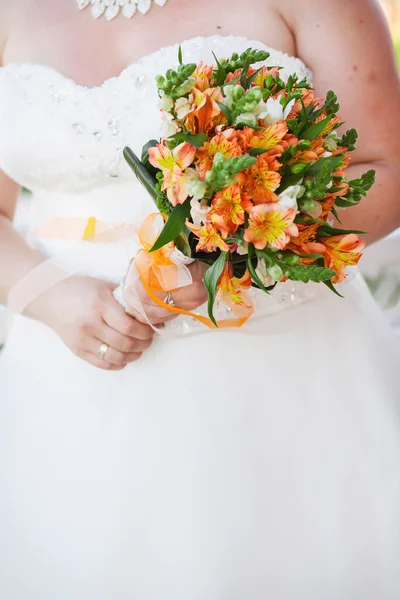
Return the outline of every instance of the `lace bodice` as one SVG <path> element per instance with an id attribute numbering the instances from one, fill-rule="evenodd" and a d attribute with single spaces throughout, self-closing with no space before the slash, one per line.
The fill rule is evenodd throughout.
<path id="1" fill-rule="evenodd" d="M 112 183 L 115 179 L 124 180 L 131 179 L 132 175 L 124 164 L 121 153 L 124 146 L 129 143 L 137 152 L 148 139 L 159 136 L 160 121 L 154 77 L 177 64 L 178 44 L 159 50 L 142 58 L 127 68 L 118 76 L 107 80 L 103 85 L 91 88 L 80 85 L 50 67 L 31 63 L 12 63 L 0 69 L 0 168 L 20 184 L 34 191 L 63 192 L 85 191 L 94 186 Z M 186 62 L 213 61 L 212 52 L 220 56 L 227 56 L 234 52 L 241 52 L 250 46 L 270 50 L 269 65 L 281 65 L 283 78 L 296 71 L 300 76 L 310 76 L 309 71 L 300 60 L 269 48 L 260 42 L 233 36 L 213 36 L 188 40 L 182 44 L 184 58 Z"/>

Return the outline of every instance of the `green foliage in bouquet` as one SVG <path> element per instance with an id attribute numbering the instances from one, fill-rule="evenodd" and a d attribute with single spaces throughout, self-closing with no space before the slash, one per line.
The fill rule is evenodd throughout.
<path id="1" fill-rule="evenodd" d="M 372 170 L 353 180 L 346 179 L 346 168 L 357 141 L 357 131 L 351 128 L 339 137 L 335 131 L 341 126 L 338 99 L 332 90 L 323 99 L 316 97 L 310 82 L 293 74 L 283 81 L 280 67 L 266 66 L 268 51 L 249 49 L 225 59 L 214 56 L 216 65 L 184 64 L 181 49 L 178 58 L 179 66 L 156 78 L 165 130 L 161 141 L 151 140 L 143 149 L 141 160 L 127 147 L 124 152 L 125 158 L 166 219 L 165 227 L 151 250 L 157 250 L 173 241 L 184 253 L 210 265 L 204 279 L 209 295 L 209 314 L 214 323 L 213 306 L 219 293 L 230 294 L 234 303 L 241 304 L 246 286 L 251 285 L 269 293 L 280 281 L 321 282 L 336 292 L 334 284 L 344 280 L 346 266 L 358 264 L 364 244 L 356 236 L 362 232 L 334 227 L 334 219 L 340 222 L 337 209 L 356 206 L 374 184 L 375 174 Z"/>

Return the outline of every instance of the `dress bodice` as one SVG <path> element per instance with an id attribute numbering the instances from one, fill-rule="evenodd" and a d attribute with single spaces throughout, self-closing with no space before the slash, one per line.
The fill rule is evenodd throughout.
<path id="1" fill-rule="evenodd" d="M 143 144 L 159 133 L 160 121 L 154 77 L 177 65 L 178 43 L 145 56 L 129 66 L 118 76 L 107 80 L 103 85 L 91 88 L 79 85 L 51 67 L 29 63 L 12 63 L 0 69 L 0 168 L 19 183 L 33 191 L 58 192 L 83 192 L 95 186 L 103 186 L 119 180 L 133 179 L 122 158 L 122 149 L 127 143 L 139 152 Z M 291 73 L 296 72 L 303 77 L 311 74 L 300 60 L 266 47 L 263 43 L 240 37 L 218 35 L 204 38 L 198 37 L 181 43 L 185 62 L 214 61 L 212 51 L 218 56 L 227 56 L 234 52 L 242 52 L 249 47 L 267 49 L 271 54 L 266 64 L 281 66 L 284 80 Z"/>

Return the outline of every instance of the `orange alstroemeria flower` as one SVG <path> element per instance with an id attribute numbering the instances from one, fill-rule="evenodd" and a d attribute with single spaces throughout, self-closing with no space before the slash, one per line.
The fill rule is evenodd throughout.
<path id="1" fill-rule="evenodd" d="M 291 237 L 295 237 L 299 234 L 297 227 L 293 222 L 296 216 L 296 211 L 293 209 L 275 210 L 271 204 L 262 204 L 254 207 L 250 213 L 249 226 L 245 231 L 244 240 L 253 244 L 258 249 L 263 249 L 268 245 L 280 249 L 284 249 L 290 241 Z"/>
<path id="2" fill-rule="evenodd" d="M 288 129 L 287 130 L 286 122 L 282 120 L 259 131 L 255 131 L 250 128 L 244 128 L 243 131 L 238 131 L 238 142 L 244 150 L 255 148 L 261 148 L 268 151 L 278 147 L 278 152 L 274 152 L 275 155 L 283 152 L 287 144 L 281 142 L 287 133 Z"/>
<path id="3" fill-rule="evenodd" d="M 218 294 L 219 298 L 222 298 L 225 304 L 232 304 L 235 306 L 241 306 L 249 308 L 251 304 L 246 296 L 246 290 L 250 289 L 252 282 L 250 274 L 247 270 L 242 278 L 233 277 L 233 266 L 229 261 L 225 266 L 222 274 L 218 283 Z"/>
<path id="4" fill-rule="evenodd" d="M 265 79 L 271 76 L 274 78 L 279 74 L 279 69 L 278 67 L 274 67 L 270 68 L 264 65 L 260 70 L 256 77 L 254 79 L 251 85 L 253 86 L 257 86 L 261 89 L 265 89 Z"/>
<path id="5" fill-rule="evenodd" d="M 236 156 L 240 156 L 242 153 L 241 149 L 236 140 L 234 129 L 228 129 L 210 139 L 210 141 L 205 143 L 197 152 L 197 160 L 196 165 L 200 178 L 204 180 L 207 173 L 212 167 L 214 158 L 217 153 L 222 153 L 226 159 Z"/>
<path id="6" fill-rule="evenodd" d="M 217 226 L 222 235 L 223 238 L 227 238 L 229 234 L 237 231 L 238 227 L 244 223 L 245 212 L 242 203 L 241 193 L 239 184 L 229 186 L 216 194 L 215 195 L 211 203 L 212 209 L 209 216 L 213 224 Z"/>
<path id="7" fill-rule="evenodd" d="M 240 69 L 236 69 L 234 72 L 228 73 L 226 79 L 226 83 L 230 82 L 234 79 L 239 79 L 242 75 L 243 70 L 241 67 Z M 249 77 L 255 73 L 256 69 L 252 67 L 249 67 L 247 73 L 247 77 Z"/>
<path id="8" fill-rule="evenodd" d="M 211 222 L 206 222 L 204 225 L 200 226 L 195 225 L 188 220 L 187 219 L 186 225 L 194 234 L 199 240 L 196 250 L 199 251 L 213 252 L 219 249 L 223 251 L 228 251 L 229 247 Z"/>
<path id="9" fill-rule="evenodd" d="M 292 238 L 288 247 L 290 249 L 297 253 L 302 254 L 321 253 L 325 251 L 324 247 L 320 247 L 317 249 L 315 245 L 316 241 L 316 233 L 320 223 L 315 223 L 317 224 L 307 225 L 301 224 L 297 225 L 298 231 L 298 235 Z"/>
<path id="10" fill-rule="evenodd" d="M 301 151 L 297 151 L 292 159 L 287 163 L 290 165 L 299 163 L 304 164 L 317 160 L 325 154 L 325 150 L 323 146 L 323 140 L 322 136 L 320 136 L 311 142 L 311 148 Z"/>
<path id="11" fill-rule="evenodd" d="M 330 134 L 333 130 L 337 128 L 340 123 L 342 123 L 341 118 L 338 116 L 331 118 L 330 120 L 324 128 L 320 135 L 323 137 L 325 137 Z M 326 114 L 322 114 L 315 122 L 319 122 L 325 118 L 326 118 Z"/>
<path id="12" fill-rule="evenodd" d="M 195 157 L 197 148 L 188 143 L 184 142 L 171 151 L 166 144 L 159 144 L 155 147 L 149 149 L 149 162 L 155 167 L 162 170 L 164 177 L 162 187 L 163 191 L 167 191 L 168 198 L 173 205 L 182 204 L 188 196 L 188 192 L 184 174 L 184 170 L 191 165 Z"/>
<path id="13" fill-rule="evenodd" d="M 251 197 L 254 204 L 262 204 L 266 202 L 276 202 L 279 198 L 274 192 L 280 186 L 281 176 L 277 171 L 281 165 L 274 156 L 270 156 L 263 154 L 257 157 L 257 161 L 245 174 L 246 177 L 244 185 L 244 192 Z"/>
<path id="14" fill-rule="evenodd" d="M 195 87 L 202 92 L 211 87 L 210 86 L 210 79 L 212 75 L 213 71 L 213 67 L 208 65 L 201 61 L 192 75 L 196 80 Z"/>
<path id="15" fill-rule="evenodd" d="M 325 246 L 324 259 L 326 267 L 336 271 L 336 277 L 333 278 L 333 283 L 339 283 L 345 279 L 346 275 L 345 271 L 347 266 L 356 266 L 362 256 L 362 252 L 365 246 L 365 242 L 360 240 L 356 234 L 347 234 L 344 235 L 321 239 L 320 242 Z"/>
<path id="16" fill-rule="evenodd" d="M 222 120 L 226 120 L 216 101 L 222 102 L 223 99 L 220 87 L 206 89 L 204 92 L 197 89 L 198 88 L 193 88 L 192 92 L 194 99 L 193 108 L 188 114 L 185 119 L 185 125 L 187 129 L 193 133 L 208 133 L 219 124 Z"/>
<path id="17" fill-rule="evenodd" d="M 310 106 L 317 108 L 322 108 L 325 99 L 315 96 L 314 91 L 311 89 L 302 88 L 302 100 L 306 108 Z M 303 106 L 301 101 L 297 100 L 294 105 L 292 110 L 288 118 L 293 118 L 298 115 L 301 111 Z"/>

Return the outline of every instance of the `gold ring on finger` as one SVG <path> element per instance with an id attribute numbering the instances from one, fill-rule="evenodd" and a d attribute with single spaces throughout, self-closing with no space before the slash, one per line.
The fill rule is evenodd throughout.
<path id="1" fill-rule="evenodd" d="M 102 343 L 98 351 L 97 352 L 97 356 L 100 360 L 104 360 L 105 357 L 107 352 L 109 349 L 109 345 L 106 343 Z"/>

